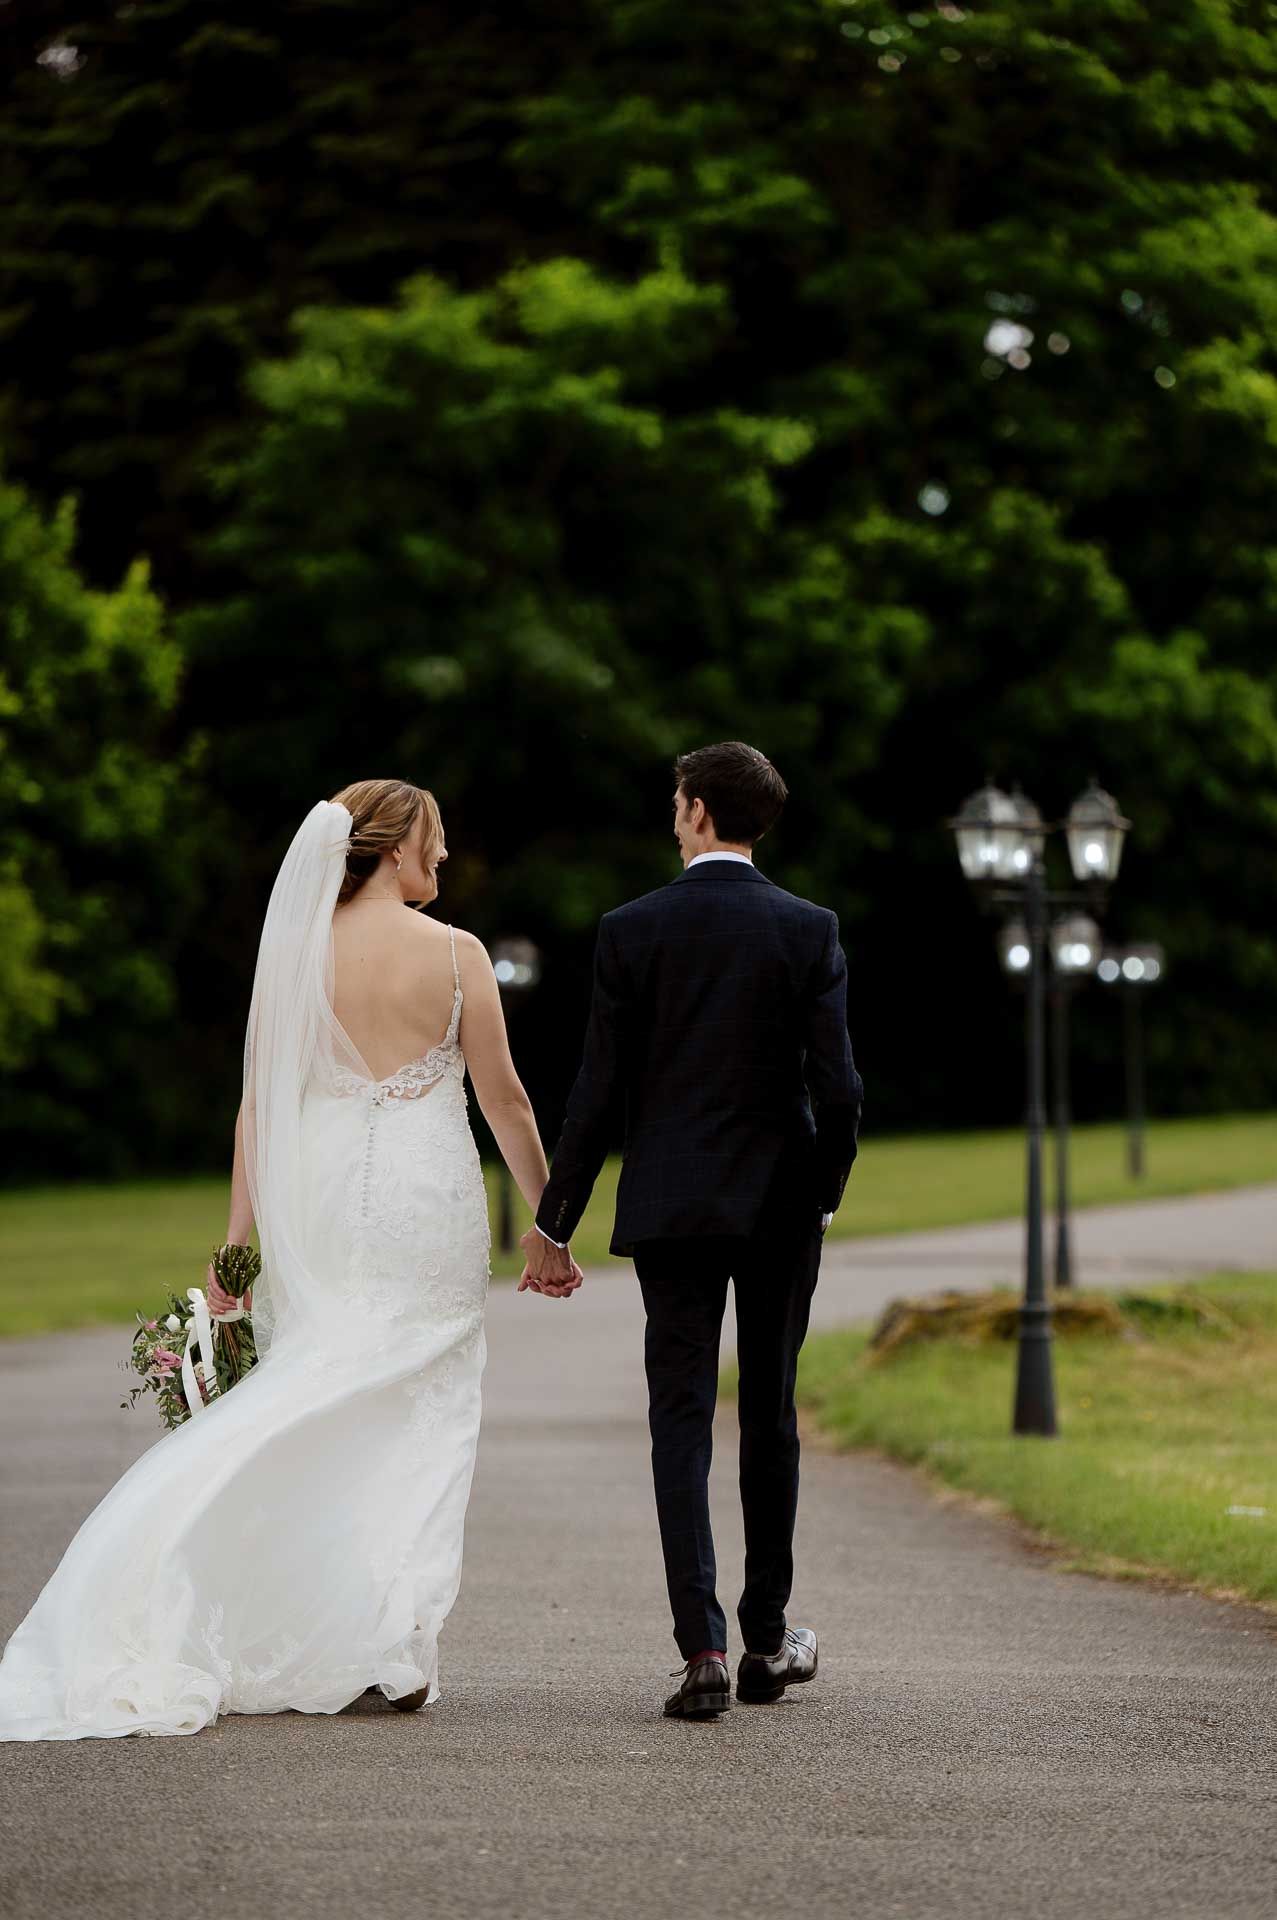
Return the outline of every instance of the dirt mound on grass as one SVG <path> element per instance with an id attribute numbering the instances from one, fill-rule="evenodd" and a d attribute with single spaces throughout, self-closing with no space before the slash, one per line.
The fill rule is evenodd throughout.
<path id="1" fill-rule="evenodd" d="M 968 1292 L 950 1289 L 893 1301 L 884 1309 L 869 1340 L 868 1351 L 879 1358 L 908 1345 L 942 1338 L 974 1344 L 1015 1339 L 1019 1325 L 1020 1296 L 1008 1289 Z M 1154 1330 L 1171 1325 L 1192 1325 L 1218 1332 L 1236 1332 L 1235 1326 L 1217 1307 L 1186 1292 L 1164 1295 L 1085 1293 L 1057 1294 L 1053 1300 L 1053 1329 L 1063 1337 L 1086 1334 L 1140 1341 Z"/>

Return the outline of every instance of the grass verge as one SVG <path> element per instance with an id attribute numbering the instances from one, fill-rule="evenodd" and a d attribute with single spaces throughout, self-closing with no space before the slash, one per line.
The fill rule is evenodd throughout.
<path id="1" fill-rule="evenodd" d="M 873 1448 L 921 1468 L 946 1485 L 993 1501 L 1068 1555 L 1068 1566 L 1109 1576 L 1160 1577 L 1214 1594 L 1277 1605 L 1277 1283 L 1277 1274 L 1218 1275 L 1188 1288 L 1155 1290 L 1170 1311 L 1141 1315 L 1138 1339 L 1082 1333 L 1055 1342 L 1059 1434 L 1053 1440 L 1010 1435 L 1015 1342 L 944 1340 L 906 1345 L 879 1360 L 868 1349 L 868 1329 L 815 1336 L 803 1351 L 799 1402 L 818 1430 L 841 1448 Z M 1207 1325 L 1177 1314 L 1175 1305 L 1196 1297 L 1214 1311 Z"/>

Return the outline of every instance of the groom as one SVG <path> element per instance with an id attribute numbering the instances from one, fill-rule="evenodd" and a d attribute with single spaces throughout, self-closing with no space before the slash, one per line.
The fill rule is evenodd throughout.
<path id="1" fill-rule="evenodd" d="M 817 1672 L 816 1633 L 786 1625 L 800 1464 L 793 1385 L 826 1230 L 856 1154 L 862 1094 L 846 1024 L 846 965 L 834 913 L 781 890 L 753 866 L 752 848 L 781 813 L 787 786 L 762 752 L 731 741 L 680 756 L 673 821 L 685 871 L 670 884 L 603 916 L 598 935 L 593 998 L 583 1058 L 534 1227 L 523 1239 L 528 1263 L 521 1286 L 561 1295 L 577 1284 L 565 1252 L 609 1149 L 611 1117 L 623 1107 L 626 1135 L 611 1252 L 634 1257 L 647 1317 L 645 1349 L 656 1500 L 676 1642 L 688 1666 L 664 1710 L 670 1717 L 709 1718 L 730 1706 L 726 1620 L 718 1599 L 707 1493 L 722 1329 L 729 1280 L 734 1282 L 739 1373 L 740 1481 L 746 1548 L 737 1699 L 770 1702 Z"/>

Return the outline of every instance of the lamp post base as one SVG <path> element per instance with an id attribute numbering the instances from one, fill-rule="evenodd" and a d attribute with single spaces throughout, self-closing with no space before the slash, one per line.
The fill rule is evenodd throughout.
<path id="1" fill-rule="evenodd" d="M 1013 1424 L 1013 1433 L 1054 1436 L 1057 1432 L 1053 1376 L 1050 1305 L 1026 1304 L 1021 1307 Z"/>

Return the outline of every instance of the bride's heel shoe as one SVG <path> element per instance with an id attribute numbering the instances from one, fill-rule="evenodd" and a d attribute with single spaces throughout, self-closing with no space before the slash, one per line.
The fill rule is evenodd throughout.
<path id="1" fill-rule="evenodd" d="M 389 1701 L 389 1705 L 402 1712 L 414 1712 L 426 1704 L 430 1688 L 425 1687 L 412 1693 Z"/>
<path id="2" fill-rule="evenodd" d="M 397 1699 L 387 1699 L 387 1705 L 405 1713 L 415 1711 L 426 1704 L 430 1688 L 426 1687 Z M 366 1688 L 362 1697 L 385 1698 L 379 1685 L 373 1685 Z"/>

